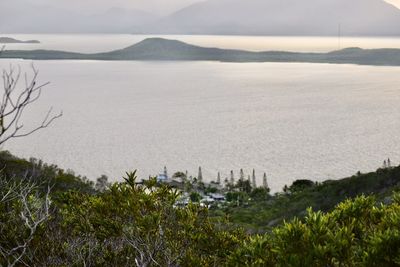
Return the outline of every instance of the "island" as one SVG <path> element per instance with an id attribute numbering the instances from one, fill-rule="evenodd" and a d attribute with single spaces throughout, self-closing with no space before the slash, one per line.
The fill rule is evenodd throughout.
<path id="1" fill-rule="evenodd" d="M 400 49 L 392 49 L 388 48 L 378 49 L 372 49 L 350 48 L 324 53 L 306 53 L 275 51 L 255 52 L 247 51 L 196 46 L 179 41 L 160 38 L 147 38 L 147 39 L 126 48 L 109 52 L 89 54 L 49 50 L 35 50 L 31 51 L 17 50 L 5 50 L 0 54 L 0 58 L 15 58 L 31 60 L 108 60 L 116 61 L 120 60 L 141 61 L 208 61 L 231 62 L 282 62 L 315 63 L 350 64 L 384 66 L 400 66 Z"/>
<path id="2" fill-rule="evenodd" d="M 0 37 L 0 44 L 37 44 L 41 43 L 37 40 L 30 40 L 24 41 L 8 37 Z"/>

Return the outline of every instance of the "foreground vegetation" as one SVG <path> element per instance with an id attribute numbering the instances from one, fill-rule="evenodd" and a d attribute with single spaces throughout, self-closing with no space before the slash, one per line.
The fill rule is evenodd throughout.
<path id="1" fill-rule="evenodd" d="M 239 206 L 234 203 L 228 204 L 221 208 L 211 209 L 212 216 L 221 217 L 229 217 L 230 221 L 244 228 L 251 233 L 263 233 L 280 224 L 285 220 L 289 220 L 294 217 L 303 218 L 307 215 L 307 207 L 311 207 L 315 210 L 327 212 L 332 210 L 337 204 L 349 198 L 354 198 L 360 195 L 373 195 L 379 202 L 390 203 L 392 192 L 400 189 L 400 167 L 387 167 L 379 169 L 375 172 L 364 174 L 359 173 L 351 177 L 335 181 L 331 180 L 320 183 L 316 183 L 306 180 L 295 181 L 291 186 L 284 188 L 284 191 L 271 196 L 260 188 L 254 189 L 248 193 L 242 192 L 241 197 L 242 201 Z"/>
<path id="2" fill-rule="evenodd" d="M 400 265 L 400 196 L 394 192 L 400 179 L 400 167 L 382 169 L 374 173 L 355 176 L 347 179 L 319 184 L 310 184 L 306 187 L 294 184 L 283 193 L 257 200 L 257 191 L 248 192 L 253 198 L 245 203 L 216 208 L 209 209 L 193 203 L 183 207 L 176 207 L 180 194 L 165 184 L 158 184 L 155 179 L 138 184 L 134 173 L 128 173 L 123 182 L 115 183 L 106 188 L 97 186 L 92 182 L 36 160 L 25 161 L 14 157 L 6 152 L 0 152 L 0 164 L 3 170 L 0 181 L 0 266 L 396 266 Z M 265 228 L 263 233 L 253 234 L 255 226 L 277 215 L 288 220 Z M 226 220 L 221 214 L 229 215 L 231 221 Z M 302 210 L 308 206 L 313 206 L 314 210 L 310 209 Z M 301 211 L 297 217 L 288 218 Z"/>

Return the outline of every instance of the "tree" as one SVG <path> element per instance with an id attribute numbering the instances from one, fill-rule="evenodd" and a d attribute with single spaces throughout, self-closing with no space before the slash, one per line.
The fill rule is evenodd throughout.
<path id="1" fill-rule="evenodd" d="M 243 192 L 250 193 L 252 189 L 251 184 L 249 180 L 241 180 L 241 179 L 237 182 L 236 186 L 239 190 L 239 191 Z"/>
<path id="2" fill-rule="evenodd" d="M 108 181 L 108 177 L 105 175 L 101 175 L 101 177 L 97 178 L 95 186 L 95 189 L 100 192 L 104 192 L 110 185 L 110 183 Z"/>
<path id="3" fill-rule="evenodd" d="M 400 266 L 400 214 L 399 195 L 394 195 L 392 204 L 388 205 L 379 204 L 373 197 L 360 196 L 352 200 L 347 200 L 339 204 L 333 211 L 326 213 L 309 209 L 304 220 L 295 218 L 274 229 L 269 233 L 252 237 L 243 244 L 234 254 L 230 255 L 227 266 L 364 266 Z"/>
<path id="4" fill-rule="evenodd" d="M 200 166 L 198 172 L 198 177 L 197 178 L 199 182 L 203 182 L 203 179 L 202 170 Z"/>
<path id="5" fill-rule="evenodd" d="M 183 180 L 187 178 L 187 175 L 185 173 L 181 172 L 177 172 L 173 174 L 172 178 L 179 178 Z"/>
<path id="6" fill-rule="evenodd" d="M 315 186 L 315 183 L 313 181 L 309 180 L 295 180 L 292 185 L 288 188 L 289 191 L 293 193 L 294 192 L 302 191 L 302 190 Z"/>
<path id="7" fill-rule="evenodd" d="M 43 189 L 43 185 L 38 184 L 31 179 L 27 173 L 22 177 L 15 176 L 12 180 L 8 178 L 2 173 L 0 173 L 0 236 L 2 237 L 0 241 L 0 266 L 14 266 L 27 265 L 23 259 L 30 253 L 31 245 L 38 232 L 49 219 L 51 206 L 50 193 L 50 187 L 47 185 L 47 191 Z M 20 87 L 21 69 L 16 70 L 12 67 L 8 70 L 3 70 L 2 76 L 3 80 L 3 92 L 0 105 L 0 145 L 2 145 L 12 138 L 24 137 L 30 135 L 39 130 L 47 127 L 56 119 L 62 116 L 62 112 L 54 116 L 51 107 L 39 125 L 26 130 L 21 120 L 27 108 L 40 98 L 42 89 L 49 83 L 37 84 L 38 72 L 32 65 L 33 76 L 30 80 L 27 75 L 24 76 L 25 84 Z"/>
<path id="8" fill-rule="evenodd" d="M 104 192 L 96 195 L 87 195 L 74 192 L 66 193 L 60 210 L 64 232 L 69 234 L 67 241 L 62 240 L 64 249 L 82 261 L 74 264 L 83 266 L 83 261 L 90 262 L 92 266 L 104 266 L 108 265 L 121 266 L 221 266 L 226 255 L 234 251 L 241 242 L 242 235 L 237 231 L 220 230 L 213 224 L 208 215 L 208 210 L 197 204 L 190 203 L 187 207 L 179 207 L 175 206 L 181 194 L 164 184 L 158 185 L 155 179 L 148 180 L 142 185 L 137 185 L 135 181 L 136 177 L 135 173 L 128 173 L 124 183 L 116 183 Z M 63 266 L 74 265 L 70 262 L 64 262 Z M 65 257 L 63 251 L 60 257 Z"/>
<path id="9" fill-rule="evenodd" d="M 50 216 L 51 203 L 50 196 L 50 190 L 49 186 L 45 193 L 41 193 L 40 186 L 32 182 L 28 181 L 29 177 L 25 177 L 25 179 L 20 181 L 14 181 L 8 180 L 2 175 L 0 175 L 0 257 L 0 266 L 19 266 L 24 263 L 23 259 L 27 254 L 31 254 L 31 244 L 42 226 L 49 220 Z"/>
<path id="10" fill-rule="evenodd" d="M 202 198 L 200 194 L 196 192 L 192 192 L 190 195 L 190 199 L 192 202 L 196 202 L 196 203 L 200 202 L 201 198 Z"/>
<path id="11" fill-rule="evenodd" d="M 240 169 L 240 180 L 243 181 L 244 179 L 244 173 L 243 169 Z"/>
<path id="12" fill-rule="evenodd" d="M 255 188 L 257 187 L 256 180 L 255 169 L 253 169 L 252 176 L 252 187 Z"/>
<path id="13" fill-rule="evenodd" d="M 265 189 L 269 189 L 267 178 L 267 174 L 265 173 L 264 172 L 263 179 L 263 186 Z"/>
<path id="14" fill-rule="evenodd" d="M 25 129 L 24 125 L 21 121 L 23 115 L 28 107 L 40 98 L 42 90 L 48 83 L 38 84 L 37 80 L 39 72 L 32 65 L 33 77 L 29 79 L 26 74 L 24 75 L 25 84 L 20 87 L 21 69 L 16 70 L 12 67 L 8 70 L 3 70 L 3 90 L 4 90 L 0 105 L 0 146 L 12 138 L 25 137 L 39 130 L 47 127 L 56 119 L 62 116 L 62 112 L 58 114 L 54 115 L 51 107 L 40 124 L 37 126 L 30 129 Z"/>
<path id="15" fill-rule="evenodd" d="M 267 200 L 270 196 L 269 192 L 270 192 L 268 188 L 260 187 L 259 188 L 255 188 L 251 191 L 250 196 L 253 200 L 260 201 Z"/>

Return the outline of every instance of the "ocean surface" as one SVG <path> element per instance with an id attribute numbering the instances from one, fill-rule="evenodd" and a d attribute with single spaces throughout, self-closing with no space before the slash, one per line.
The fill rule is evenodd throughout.
<path id="1" fill-rule="evenodd" d="M 190 175 L 197 176 L 198 166 L 202 166 L 204 179 L 215 180 L 219 171 L 224 179 L 233 169 L 237 178 L 242 167 L 247 175 L 255 168 L 259 185 L 262 180 L 262 174 L 266 171 L 270 185 L 275 192 L 296 179 L 324 180 L 342 178 L 356 173 L 372 171 L 381 166 L 384 159 L 389 157 L 394 165 L 400 164 L 400 68 L 348 65 L 292 63 L 164 62 L 31 61 L 1 59 L 0 68 L 19 67 L 31 77 L 31 63 L 40 71 L 39 82 L 52 82 L 45 88 L 39 101 L 27 111 L 23 120 L 26 127 L 40 123 L 48 108 L 53 107 L 55 111 L 63 111 L 64 116 L 48 128 L 31 136 L 10 141 L 4 148 L 19 156 L 39 158 L 93 179 L 105 173 L 112 180 L 120 180 L 126 171 L 137 169 L 141 178 L 157 175 L 166 165 L 169 173 L 188 170 Z M 272 37 L 178 36 L 182 40 L 199 45 L 258 50 L 328 51 L 339 45 L 334 38 L 319 38 L 320 45 L 307 38 Z M 32 49 L 41 48 L 85 52 L 98 52 L 121 48 L 142 40 L 145 36 L 115 35 L 7 35 L 20 39 L 39 39 L 43 44 L 6 45 L 8 49 Z M 353 38 L 362 47 L 400 47 L 400 40 L 383 39 Z"/>

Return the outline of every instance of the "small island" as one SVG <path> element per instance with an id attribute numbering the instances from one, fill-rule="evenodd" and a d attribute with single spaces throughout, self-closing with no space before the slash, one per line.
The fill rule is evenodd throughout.
<path id="1" fill-rule="evenodd" d="M 3 44 L 38 44 L 41 42 L 37 40 L 30 40 L 24 41 L 8 37 L 0 37 L 0 43 Z"/>

